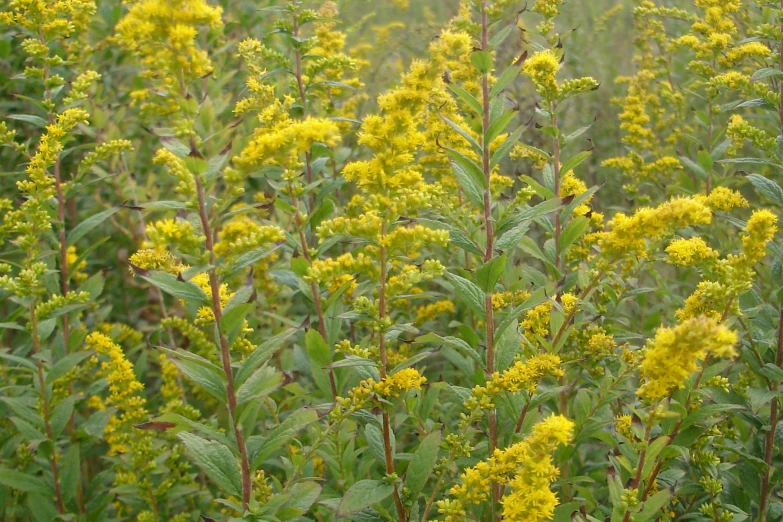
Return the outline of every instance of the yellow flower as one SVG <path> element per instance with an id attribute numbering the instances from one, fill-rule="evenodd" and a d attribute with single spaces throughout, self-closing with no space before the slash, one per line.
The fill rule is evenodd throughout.
<path id="1" fill-rule="evenodd" d="M 213 68 L 206 52 L 198 47 L 197 40 L 199 29 L 203 27 L 220 31 L 222 27 L 222 8 L 210 6 L 203 0 L 138 0 L 130 2 L 131 8 L 116 26 L 116 42 L 138 58 L 142 67 L 142 76 L 150 80 L 152 89 L 160 89 L 172 94 L 184 94 L 181 90 L 186 84 L 211 72 Z"/>
<path id="2" fill-rule="evenodd" d="M 644 358 L 640 370 L 644 383 L 637 392 L 639 396 L 649 401 L 661 400 L 674 390 L 683 387 L 688 376 L 697 369 L 697 364 L 708 355 L 718 357 L 733 357 L 735 353 L 734 345 L 738 342 L 736 334 L 721 324 L 714 318 L 700 316 L 687 320 L 672 328 L 660 328 L 645 349 Z"/>
<path id="3" fill-rule="evenodd" d="M 718 256 L 718 252 L 707 245 L 702 238 L 696 237 L 697 238 L 684 239 L 680 238 L 672 241 L 666 249 L 668 256 L 668 261 L 673 264 L 680 266 L 685 266 L 700 265 L 715 260 Z"/>
<path id="4" fill-rule="evenodd" d="M 111 417 L 106 429 L 106 440 L 109 445 L 109 455 L 121 454 L 130 451 L 133 437 L 133 424 L 141 422 L 147 413 L 145 406 L 146 401 L 140 394 L 144 386 L 138 381 L 134 373 L 132 363 L 126 359 L 121 347 L 113 342 L 111 338 L 101 333 L 93 332 L 86 337 L 87 346 L 98 354 L 108 358 L 101 366 L 101 373 L 106 376 L 109 387 L 110 394 L 105 404 L 118 408 L 118 414 Z"/>
<path id="5" fill-rule="evenodd" d="M 549 101 L 556 99 L 560 93 L 556 78 L 557 73 L 560 68 L 560 60 L 550 48 L 545 50 L 537 52 L 531 57 L 526 60 L 522 68 L 523 73 L 530 78 L 538 93 L 541 97 Z"/>
<path id="6" fill-rule="evenodd" d="M 551 519 L 558 502 L 557 496 L 550 490 L 550 485 L 559 476 L 559 470 L 554 465 L 551 454 L 558 446 L 569 443 L 573 435 L 573 423 L 564 417 L 552 415 L 536 424 L 531 434 L 523 440 L 504 449 L 497 449 L 489 459 L 465 470 L 461 475 L 461 483 L 452 487 L 449 492 L 450 499 L 437 502 L 440 513 L 445 515 L 446 522 L 461 522 L 467 520 L 467 509 L 487 500 L 493 483 L 509 484 L 512 491 L 503 501 L 503 519 L 517 522 L 536 522 Z"/>
<path id="7" fill-rule="evenodd" d="M 611 259 L 615 257 L 635 254 L 644 256 L 646 248 L 647 240 L 659 240 L 678 229 L 693 225 L 710 223 L 712 219 L 712 214 L 708 206 L 698 199 L 681 197 L 673 199 L 654 208 L 644 207 L 638 210 L 630 217 L 620 212 L 612 218 L 607 225 L 609 230 L 599 234 L 599 243 L 604 254 Z"/>

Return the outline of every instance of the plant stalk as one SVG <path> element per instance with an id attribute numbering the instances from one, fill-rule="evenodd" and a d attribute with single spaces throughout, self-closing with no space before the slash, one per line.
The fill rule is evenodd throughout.
<path id="1" fill-rule="evenodd" d="M 207 213 L 204 189 L 200 176 L 195 176 L 198 197 L 199 211 L 199 216 L 206 239 L 206 247 L 209 253 L 211 267 L 208 272 L 211 294 L 211 303 L 215 324 L 219 338 L 222 363 L 227 382 L 228 407 L 240 456 L 240 461 L 242 485 L 242 504 L 244 509 L 248 508 L 251 492 L 251 482 L 249 461 L 243 433 L 236 416 L 236 409 L 237 405 L 233 374 L 231 366 L 230 347 L 220 324 L 222 319 L 222 306 L 220 300 L 220 285 L 215 267 L 214 240 Z"/>
<path id="2" fill-rule="evenodd" d="M 765 438 L 765 444 L 764 461 L 767 467 L 762 477 L 760 502 L 759 511 L 759 522 L 765 522 L 770 496 L 770 480 L 772 472 L 772 461 L 776 430 L 779 419 L 779 400 L 777 395 L 780 383 L 776 379 L 772 384 L 771 388 L 775 395 L 771 403 L 770 420 L 770 427 Z M 775 363 L 777 367 L 783 366 L 783 308 L 780 313 L 779 320 L 778 338 Z"/>
<path id="3" fill-rule="evenodd" d="M 60 487 L 58 468 L 55 456 L 56 450 L 49 415 L 49 406 L 45 381 L 43 373 L 43 363 L 40 357 L 40 340 L 38 334 L 38 323 L 34 303 L 29 306 L 31 332 L 36 359 L 37 374 L 41 393 L 42 401 L 43 417 L 47 438 L 52 441 L 53 446 L 52 450 L 52 454 L 49 460 L 53 478 L 56 503 L 59 514 L 64 514 L 65 510 Z"/>

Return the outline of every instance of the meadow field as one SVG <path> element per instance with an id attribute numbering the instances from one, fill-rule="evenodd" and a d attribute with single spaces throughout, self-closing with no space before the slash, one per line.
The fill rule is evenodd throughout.
<path id="1" fill-rule="evenodd" d="M 783 247 L 778 221 L 783 208 L 783 0 L 0 0 L 0 522 L 139 522 L 470 522 L 783 522 Z"/>

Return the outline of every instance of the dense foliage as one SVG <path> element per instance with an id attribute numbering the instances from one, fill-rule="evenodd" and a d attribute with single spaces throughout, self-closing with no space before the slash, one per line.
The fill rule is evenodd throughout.
<path id="1" fill-rule="evenodd" d="M 783 521 L 783 429 L 780 408 L 783 356 L 783 244 L 777 235 L 783 192 L 783 0 L 574 1 L 459 0 L 366 2 L 361 0 L 2 0 L 0 8 L 0 517 L 1 521 L 395 521 L 650 522 L 656 520 Z"/>

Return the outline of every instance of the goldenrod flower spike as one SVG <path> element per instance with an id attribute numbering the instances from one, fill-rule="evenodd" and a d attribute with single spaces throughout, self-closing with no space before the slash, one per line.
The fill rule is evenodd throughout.
<path id="1" fill-rule="evenodd" d="M 683 387 L 687 378 L 698 368 L 698 364 L 708 356 L 728 358 L 736 355 L 734 346 L 737 342 L 737 335 L 713 317 L 700 316 L 686 320 L 673 328 L 660 328 L 645 349 L 641 370 L 641 374 L 644 382 L 636 394 L 648 401 L 661 400 L 676 390 Z"/>
<path id="2" fill-rule="evenodd" d="M 558 477 L 559 471 L 553 462 L 551 453 L 559 446 L 570 443 L 573 433 L 574 423 L 560 415 L 553 415 L 536 424 L 531 434 L 521 441 L 504 449 L 497 449 L 489 459 L 465 470 L 460 476 L 461 484 L 452 487 L 449 492 L 449 499 L 439 501 L 437 505 L 446 522 L 460 522 L 469 520 L 467 510 L 489 499 L 492 484 L 505 484 L 512 490 L 503 500 L 503 519 L 516 522 L 536 522 L 550 520 L 558 503 L 557 495 L 550 490 L 551 483 Z"/>

